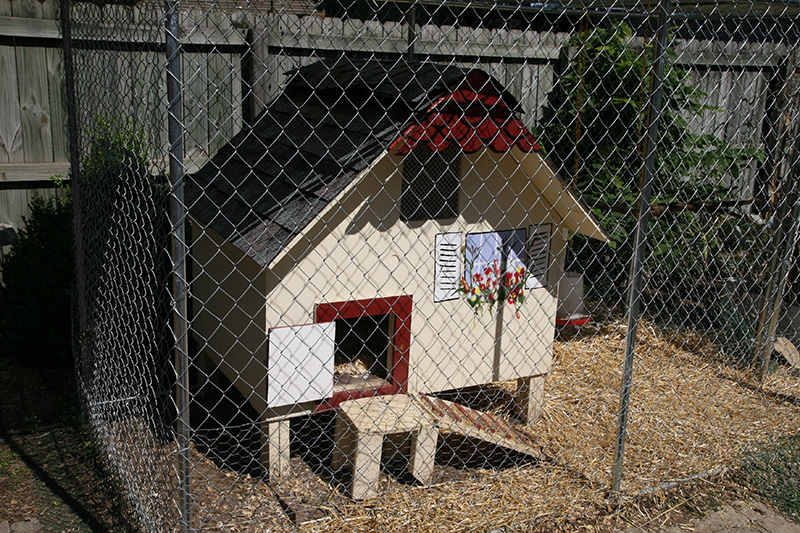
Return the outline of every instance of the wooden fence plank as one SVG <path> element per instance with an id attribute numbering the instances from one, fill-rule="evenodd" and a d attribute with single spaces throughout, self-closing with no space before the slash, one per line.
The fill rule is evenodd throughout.
<path id="1" fill-rule="evenodd" d="M 208 113 L 208 152 L 213 154 L 232 137 L 233 125 L 233 110 L 241 107 L 234 104 L 242 98 L 235 96 L 230 79 L 235 70 L 230 62 L 229 56 L 214 52 L 208 59 L 208 82 L 207 87 Z"/>
<path id="2" fill-rule="evenodd" d="M 154 67 L 151 71 L 152 81 L 152 85 L 151 97 L 153 104 L 152 118 L 151 123 L 154 130 L 158 135 L 156 146 L 161 148 L 161 154 L 167 155 L 168 147 L 168 97 L 166 89 L 167 83 L 167 78 L 166 69 L 162 67 L 165 64 L 160 54 L 153 54 Z M 166 163 L 161 169 L 164 174 L 168 166 Z"/>
<path id="3" fill-rule="evenodd" d="M 183 62 L 183 78 L 184 88 L 182 101 L 183 109 L 184 149 L 187 154 L 196 151 L 202 153 L 206 151 L 209 132 L 208 123 L 208 104 L 207 97 L 208 75 L 207 54 L 184 54 L 182 58 Z"/>
<path id="4" fill-rule="evenodd" d="M 232 137 L 228 131 L 230 111 L 234 108 L 232 96 L 230 92 L 230 77 L 235 71 L 232 65 L 227 61 L 226 56 L 215 50 L 206 56 L 207 70 L 207 79 L 205 83 L 207 107 L 207 147 L 208 153 L 213 154 Z M 219 12 L 214 12 L 209 14 L 206 20 L 208 24 L 218 28 L 224 24 L 223 18 Z"/>
<path id="5" fill-rule="evenodd" d="M 46 180 L 53 176 L 60 175 L 65 176 L 69 169 L 69 162 L 52 162 L 50 163 L 30 163 L 0 164 L 0 181 L 33 181 Z"/>
<path id="6" fill-rule="evenodd" d="M 68 141 L 66 121 L 67 115 L 65 105 L 65 82 L 63 68 L 63 53 L 61 49 L 51 48 L 45 50 L 50 109 L 53 156 L 53 161 L 68 161 Z"/>
<path id="7" fill-rule="evenodd" d="M 38 196 L 48 198 L 54 196 L 54 189 L 52 188 L 25 190 L 0 190 L 0 223 L 4 223 L 12 225 L 17 231 L 24 226 L 24 219 L 28 216 L 29 212 L 28 205 L 34 196 Z"/>
<path id="8" fill-rule="evenodd" d="M 51 39 L 59 39 L 59 33 L 58 27 L 55 21 L 50 20 L 26 18 L 6 16 L 0 16 L 0 36 Z"/>
<path id="9" fill-rule="evenodd" d="M 0 85 L 0 163 L 14 163 L 23 161 L 22 142 L 22 133 L 19 98 L 17 82 L 16 56 L 14 48 L 9 46 L 0 46 L 0 80 L 4 80 Z"/>
<path id="10" fill-rule="evenodd" d="M 56 20 L 58 19 L 58 8 L 59 0 L 40 0 L 42 12 L 41 18 L 45 19 Z"/>
<path id="11" fill-rule="evenodd" d="M 48 79 L 47 55 L 44 48 L 24 47 L 17 46 L 15 51 L 17 62 L 17 77 L 19 93 L 20 115 L 22 130 L 22 143 L 23 157 L 26 162 L 41 162 L 53 160 L 50 102 Z M 46 4 L 37 0 L 15 0 L 12 4 L 12 12 L 15 17 L 22 17 L 30 19 L 44 19 L 48 7 L 52 10 L 53 4 Z"/>
<path id="12" fill-rule="evenodd" d="M 47 64 L 45 50 L 40 48 L 17 47 L 16 51 L 17 65 L 17 79 L 19 84 L 20 106 L 20 114 L 22 130 L 22 149 L 25 162 L 34 162 L 53 161 L 52 137 L 50 123 L 49 90 L 47 80 Z"/>
<path id="13" fill-rule="evenodd" d="M 118 96 L 117 103 L 117 107 L 120 111 L 120 119 L 125 123 L 134 123 L 134 119 L 135 115 L 134 111 L 135 103 L 133 99 L 133 92 L 131 89 L 133 85 L 133 75 L 131 61 L 132 57 L 139 54 L 128 52 L 120 52 L 115 55 L 116 64 L 115 91 Z"/>
<path id="14" fill-rule="evenodd" d="M 17 18 L 38 19 L 43 19 L 45 11 L 44 4 L 36 0 L 13 0 L 12 5 L 12 10 L 13 16 Z"/>
<path id="15" fill-rule="evenodd" d="M 16 79 L 16 59 L 14 48 L 10 46 L 0 46 L 0 80 L 6 81 L 0 85 L 0 163 L 18 162 L 22 160 L 18 94 Z M 0 17 L 4 18 L 12 16 L 12 5 L 11 0 L 0 0 Z"/>
<path id="16" fill-rule="evenodd" d="M 165 33 L 157 27 L 150 26 L 140 27 L 128 25 L 124 26 L 91 25 L 75 23 L 73 29 L 75 36 L 91 34 L 96 40 L 121 43 L 165 43 Z M 0 36 L 49 39 L 60 39 L 59 29 L 56 20 L 41 19 L 0 15 Z M 214 28 L 209 28 L 202 31 L 191 31 L 180 41 L 185 44 L 198 45 L 215 44 L 219 45 L 242 46 L 245 42 L 242 30 L 235 28 L 229 28 L 225 30 Z"/>

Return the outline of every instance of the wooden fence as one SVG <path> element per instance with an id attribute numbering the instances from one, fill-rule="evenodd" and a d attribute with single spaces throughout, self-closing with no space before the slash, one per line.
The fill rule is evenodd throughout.
<path id="1" fill-rule="evenodd" d="M 66 148 L 67 144 L 65 123 L 66 115 L 63 105 L 63 63 L 55 21 L 56 7 L 54 0 L 0 0 L 0 221 L 19 227 L 23 216 L 27 214 L 27 205 L 34 194 L 50 194 L 54 187 L 46 181 L 49 176 L 66 175 L 68 168 Z M 34 31 L 43 24 L 55 30 L 39 34 Z"/>
<path id="2" fill-rule="evenodd" d="M 408 53 L 408 27 L 404 23 L 346 20 L 316 15 L 300 16 L 289 13 L 255 13 L 230 7 L 227 12 L 208 12 L 199 7 L 186 7 L 181 15 L 183 44 L 185 163 L 189 171 L 199 167 L 284 87 L 287 71 L 325 55 L 345 53 L 399 58 Z M 0 0 L 0 221 L 19 226 L 32 194 L 40 193 L 49 176 L 68 173 L 63 64 L 54 0 Z M 154 170 L 166 170 L 166 80 L 162 30 L 154 17 L 152 24 L 142 24 L 144 3 L 131 7 L 82 3 L 75 5 L 76 63 L 85 84 L 79 86 L 78 114 L 82 127 L 89 127 L 99 111 L 91 102 L 101 102 L 104 114 L 113 105 L 118 119 L 132 122 L 147 132 Z M 675 42 L 676 62 L 691 72 L 693 82 L 707 94 L 708 103 L 716 108 L 692 118 L 690 125 L 697 133 L 711 133 L 735 145 L 760 146 L 771 80 L 787 50 L 781 45 L 690 40 Z M 472 66 L 477 63 L 509 88 L 526 112 L 523 118 L 530 127 L 535 125 L 556 78 L 558 62 L 565 60 L 564 47 L 571 35 L 564 33 L 437 26 L 416 26 L 413 52 L 417 58 Z M 739 178 L 743 195 L 751 192 L 754 170 Z M 86 20 L 106 21 L 83 28 Z"/>

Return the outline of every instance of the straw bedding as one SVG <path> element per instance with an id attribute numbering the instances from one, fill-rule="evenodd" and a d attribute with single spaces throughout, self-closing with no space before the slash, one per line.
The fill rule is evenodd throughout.
<path id="1" fill-rule="evenodd" d="M 554 367 L 547 381 L 542 419 L 522 431 L 542 446 L 546 457 L 498 467 L 490 465 L 459 469 L 437 463 L 435 483 L 428 487 L 414 486 L 385 475 L 380 496 L 367 502 L 350 501 L 337 483 L 326 483 L 312 475 L 294 475 L 290 481 L 269 485 L 256 478 L 218 470 L 214 464 L 199 455 L 195 458 L 196 493 L 204 518 L 199 529 L 234 531 L 284 530 L 321 531 L 461 531 L 574 529 L 576 523 L 589 523 L 608 512 L 608 497 L 615 446 L 626 329 L 620 320 L 562 333 L 554 345 Z M 697 333 L 662 329 L 643 321 L 639 326 L 622 489 L 623 496 L 631 498 L 639 492 L 669 481 L 736 466 L 739 451 L 749 443 L 800 432 L 800 376 L 788 366 L 778 366 L 760 386 L 748 370 L 726 364 L 718 345 Z M 280 492 L 323 513 L 324 519 L 294 524 L 276 502 L 286 503 Z M 487 393 L 494 405 L 483 406 L 503 414 L 515 383 L 499 384 Z M 296 469 L 306 468 L 298 458 L 292 458 Z"/>

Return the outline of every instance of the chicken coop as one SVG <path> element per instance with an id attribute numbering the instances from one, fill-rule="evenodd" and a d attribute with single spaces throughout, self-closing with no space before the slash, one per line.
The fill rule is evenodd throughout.
<path id="1" fill-rule="evenodd" d="M 375 60 L 326 60 L 293 70 L 284 91 L 188 181 L 187 196 L 192 226 L 192 256 L 198 274 L 192 281 L 192 295 L 200 304 L 191 324 L 200 355 L 216 365 L 258 414 L 269 441 L 263 460 L 273 471 L 288 452 L 288 418 L 333 409 L 344 401 L 378 395 L 434 393 L 506 380 L 518 379 L 517 404 L 523 421 L 537 417 L 544 379 L 551 367 L 558 293 L 567 241 L 572 231 L 605 241 L 607 237 L 588 209 L 556 173 L 522 121 L 519 103 L 495 78 L 480 70 L 425 63 L 393 64 Z M 500 264 L 502 273 L 520 272 L 525 298 L 483 308 L 469 303 L 472 285 L 482 270 Z"/>

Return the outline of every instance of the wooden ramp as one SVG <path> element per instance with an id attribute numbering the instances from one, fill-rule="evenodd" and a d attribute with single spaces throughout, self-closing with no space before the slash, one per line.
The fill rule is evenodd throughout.
<path id="1" fill-rule="evenodd" d="M 447 431 L 472 438 L 476 438 L 495 445 L 500 446 L 534 457 L 542 457 L 540 446 L 536 445 L 526 436 L 504 419 L 466 407 L 456 403 L 421 394 L 414 399 L 418 405 L 427 411 L 441 431 Z"/>

